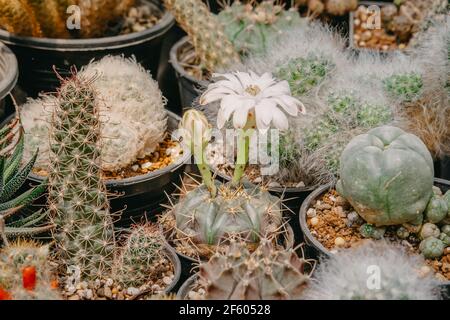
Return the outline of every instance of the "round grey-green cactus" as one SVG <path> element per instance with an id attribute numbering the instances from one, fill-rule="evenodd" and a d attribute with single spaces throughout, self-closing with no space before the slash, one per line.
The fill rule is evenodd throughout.
<path id="1" fill-rule="evenodd" d="M 337 184 L 337 191 L 349 201 L 358 213 L 368 222 L 377 226 L 402 224 L 416 220 L 424 211 L 432 195 L 432 191 L 434 172 L 432 157 L 426 147 L 420 139 L 413 135 L 409 134 L 398 128 L 390 126 L 383 126 L 371 130 L 367 133 L 354 137 L 344 150 L 341 156 L 340 167 L 340 179 Z"/>
<path id="2" fill-rule="evenodd" d="M 437 223 L 445 219 L 448 213 L 449 208 L 448 208 L 446 200 L 442 197 L 438 195 L 433 195 L 429 202 L 425 211 L 425 215 L 427 220 L 432 223 Z"/>
<path id="3" fill-rule="evenodd" d="M 438 258 L 442 256 L 445 248 L 445 245 L 442 240 L 438 239 L 434 237 L 429 237 L 425 239 L 420 243 L 419 249 L 425 258 L 430 259 Z"/>

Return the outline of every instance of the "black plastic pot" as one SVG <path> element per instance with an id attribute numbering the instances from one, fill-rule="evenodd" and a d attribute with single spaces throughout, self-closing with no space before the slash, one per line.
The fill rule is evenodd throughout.
<path id="1" fill-rule="evenodd" d="M 198 277 L 198 276 L 199 275 L 195 274 L 190 277 L 182 284 L 177 293 L 177 300 L 188 300 L 185 298 L 187 298 L 189 291 L 194 284 Z"/>
<path id="2" fill-rule="evenodd" d="M 210 82 L 203 80 L 199 80 L 193 77 L 186 72 L 183 66 L 187 64 L 194 59 L 195 55 L 193 47 L 190 43 L 188 37 L 184 37 L 173 46 L 170 52 L 170 62 L 175 71 L 178 82 L 181 104 L 183 110 L 191 107 L 193 102 L 197 97 L 201 89 L 206 87 Z"/>
<path id="3" fill-rule="evenodd" d="M 301 230 L 298 217 L 297 217 L 300 207 L 305 200 L 315 189 L 314 187 L 305 188 L 283 187 L 271 187 L 267 189 L 271 194 L 280 198 L 285 199 L 283 203 L 290 211 L 285 215 L 289 218 L 289 223 L 293 230 L 294 234 L 295 244 L 299 244 L 303 242 L 303 235 L 301 232 Z M 218 179 L 227 182 L 231 181 L 231 177 L 218 170 L 213 169 L 214 173 Z"/>
<path id="4" fill-rule="evenodd" d="M 321 257 L 327 257 L 333 254 L 321 244 L 311 233 L 308 227 L 306 219 L 306 212 L 311 206 L 314 201 L 321 196 L 326 192 L 334 188 L 334 184 L 328 184 L 318 188 L 309 195 L 305 200 L 302 205 L 300 209 L 299 217 L 299 221 L 304 238 L 305 242 L 307 245 L 307 256 L 311 258 L 317 259 Z M 448 190 L 450 190 L 450 181 L 442 179 L 436 178 L 435 179 L 434 185 L 439 187 L 444 193 Z M 441 286 L 444 293 L 447 297 L 450 297 L 450 281 Z"/>
<path id="5" fill-rule="evenodd" d="M 436 177 L 447 180 L 450 180 L 450 158 L 449 156 L 445 156 L 442 158 L 435 162 L 435 171 Z"/>
<path id="6" fill-rule="evenodd" d="M 108 54 L 115 55 L 135 56 L 138 61 L 156 77 L 164 34 L 174 25 L 174 18 L 167 11 L 158 23 L 150 29 L 125 35 L 92 39 L 59 39 L 24 37 L 17 36 L 0 29 L 0 40 L 9 45 L 17 57 L 20 67 L 19 85 L 31 96 L 35 96 L 40 92 L 52 92 L 61 84 L 53 70 L 54 65 L 62 76 L 68 76 L 70 72 L 70 67 L 74 65 L 79 68 L 87 64 L 93 59 L 100 59 Z M 159 8 L 163 9 L 161 2 L 157 0 L 144 0 Z"/>
<path id="7" fill-rule="evenodd" d="M 17 83 L 19 72 L 18 68 L 18 64 L 16 58 L 10 49 L 0 42 L 0 117 L 3 118 L 5 110 L 5 103 L 7 95 L 10 93 Z"/>
<path id="8" fill-rule="evenodd" d="M 161 204 L 168 202 L 167 195 L 176 190 L 175 184 L 179 182 L 180 178 L 183 174 L 186 163 L 190 160 L 191 156 L 189 150 L 184 150 L 183 156 L 176 162 L 164 168 L 147 174 L 120 180 L 106 180 L 105 184 L 108 192 L 116 195 L 110 197 L 111 212 L 122 212 L 120 219 L 116 222 L 116 226 L 120 227 L 124 227 L 128 226 L 134 222 L 138 222 L 144 215 L 150 220 L 155 220 L 158 213 L 162 212 Z M 181 118 L 168 110 L 168 131 L 170 132 L 176 129 Z M 40 184 L 43 180 L 43 178 L 34 174 L 30 174 L 25 184 L 27 188 Z M 2 126 L 9 122 L 14 115 L 13 115 L 3 122 Z M 46 199 L 41 199 L 44 203 Z"/>

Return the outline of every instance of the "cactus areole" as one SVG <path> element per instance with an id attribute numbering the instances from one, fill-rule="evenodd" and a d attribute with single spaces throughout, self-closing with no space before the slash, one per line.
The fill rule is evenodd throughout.
<path id="1" fill-rule="evenodd" d="M 388 225 L 395 225 L 414 221 L 423 213 L 431 197 L 434 173 L 432 157 L 423 142 L 415 136 L 395 127 L 383 126 L 370 130 L 367 134 L 363 134 L 356 137 L 348 144 L 341 155 L 340 168 L 340 179 L 337 184 L 337 191 L 349 201 L 362 218 L 368 222 L 377 226 Z"/>

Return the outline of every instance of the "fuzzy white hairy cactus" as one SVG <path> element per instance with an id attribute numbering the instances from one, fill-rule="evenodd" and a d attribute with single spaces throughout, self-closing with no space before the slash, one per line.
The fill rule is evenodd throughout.
<path id="1" fill-rule="evenodd" d="M 314 274 L 315 279 L 311 283 L 305 298 L 316 300 L 396 300 L 436 300 L 441 298 L 438 287 L 439 281 L 429 272 L 424 272 L 426 267 L 422 257 L 418 255 L 412 255 L 403 248 L 380 241 L 371 241 L 366 244 L 353 248 L 341 251 L 322 262 Z"/>
<path id="2" fill-rule="evenodd" d="M 100 108 L 101 116 L 103 144 L 102 149 L 102 169 L 108 171 L 117 171 L 131 164 L 136 160 L 152 153 L 165 136 L 167 125 L 167 114 L 165 108 L 166 99 L 162 95 L 157 83 L 146 70 L 133 59 L 129 59 L 119 56 L 107 56 L 101 60 L 90 64 L 81 70 L 80 75 L 87 78 L 96 78 L 93 87 L 97 92 L 102 104 Z M 32 156 L 34 151 L 39 146 L 40 153 L 37 166 L 45 168 L 48 163 L 48 140 L 47 136 L 48 118 L 52 109 L 51 96 L 38 100 L 30 100 L 22 109 L 22 114 L 26 136 L 26 156 Z"/>

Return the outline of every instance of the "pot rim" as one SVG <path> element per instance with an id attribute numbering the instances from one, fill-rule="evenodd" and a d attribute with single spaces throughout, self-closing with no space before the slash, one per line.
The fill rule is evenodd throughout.
<path id="1" fill-rule="evenodd" d="M 183 147 L 183 156 L 175 162 L 164 168 L 156 170 L 152 172 L 132 177 L 125 178 L 120 180 L 108 179 L 103 181 L 107 188 L 110 187 L 119 187 L 131 185 L 150 180 L 157 178 L 167 173 L 176 171 L 181 167 L 185 165 L 191 158 L 191 154 L 188 149 Z M 34 182 L 39 183 L 43 182 L 46 178 L 40 176 L 33 173 L 29 173 L 28 179 Z M 181 117 L 171 111 L 166 109 L 168 116 L 174 119 L 178 122 L 181 121 Z M 15 114 L 12 114 L 2 122 L 2 126 L 9 122 Z"/>
<path id="2" fill-rule="evenodd" d="M 176 296 L 178 300 L 185 300 L 185 298 L 188 292 L 187 291 L 190 287 L 198 278 L 198 274 L 196 273 L 195 273 L 187 279 L 184 282 L 177 292 Z"/>
<path id="3" fill-rule="evenodd" d="M 160 36 L 167 32 L 175 23 L 173 16 L 167 10 L 163 10 L 159 2 L 152 0 L 141 0 L 145 2 L 150 2 L 154 5 L 162 9 L 164 13 L 160 20 L 153 27 L 139 32 L 135 32 L 123 35 L 96 38 L 82 39 L 68 39 L 44 38 L 17 36 L 5 30 L 0 29 L 0 41 L 16 46 L 44 50 L 59 52 L 84 51 L 93 51 L 117 49 L 139 44 Z"/>
<path id="4" fill-rule="evenodd" d="M 177 73 L 191 82 L 195 83 L 202 87 L 207 87 L 207 86 L 210 82 L 206 80 L 199 80 L 188 74 L 183 67 L 182 67 L 178 58 L 178 52 L 180 48 L 188 46 L 192 46 L 190 42 L 189 36 L 185 36 L 176 42 L 172 47 L 170 51 L 169 61 Z"/>
<path id="5" fill-rule="evenodd" d="M 181 272 L 182 268 L 181 267 L 181 263 L 175 251 L 171 246 L 166 243 L 164 245 L 165 249 L 169 254 L 169 258 L 174 266 L 174 277 L 170 285 L 168 286 L 164 289 L 164 293 L 169 293 L 176 286 L 179 281 L 181 276 Z"/>
<path id="6" fill-rule="evenodd" d="M 18 80 L 19 72 L 17 59 L 11 50 L 7 46 L 0 42 L 0 64 L 3 64 L 5 68 L 4 73 L 2 71 L 2 77 L 0 77 L 0 101 L 7 96 L 15 86 Z"/>

